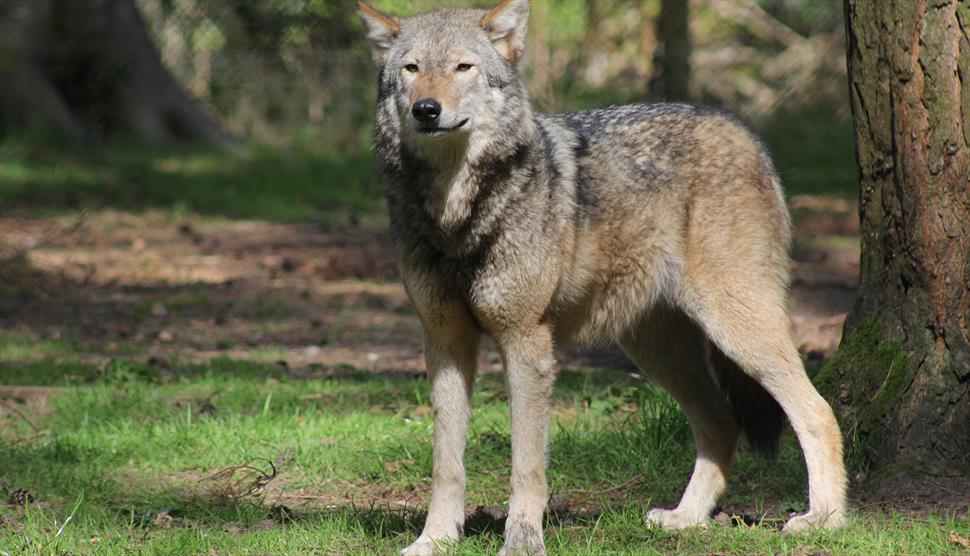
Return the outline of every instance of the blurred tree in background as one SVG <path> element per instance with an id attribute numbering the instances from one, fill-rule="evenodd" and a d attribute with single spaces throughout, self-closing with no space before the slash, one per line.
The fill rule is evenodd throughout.
<path id="1" fill-rule="evenodd" d="M 60 3 L 52 0 L 3 0 L 0 9 L 0 132 L 36 122 L 75 138 L 128 133 L 159 145 L 186 138 L 225 144 L 220 128 L 241 139 L 277 146 L 302 142 L 330 149 L 359 151 L 366 148 L 375 75 L 350 1 L 337 0 L 93 0 Z M 842 13 L 837 1 L 772 0 L 692 3 L 688 19 L 687 0 L 535 0 L 528 49 L 523 68 L 538 108 L 549 112 L 657 98 L 684 99 L 725 106 L 756 122 L 799 106 L 828 103 L 845 117 Z M 378 8 L 405 15 L 440 7 L 485 7 L 490 0 L 377 0 Z M 198 102 L 199 110 L 175 84 Z"/>
<path id="2" fill-rule="evenodd" d="M 684 101 L 689 99 L 690 71 L 689 0 L 662 0 L 660 11 L 656 24 L 658 45 L 655 51 L 654 63 L 655 69 L 650 92 L 655 98 L 671 101 Z"/>
<path id="3" fill-rule="evenodd" d="M 223 124 L 235 135 L 274 145 L 298 141 L 307 134 L 326 134 L 333 145 L 351 141 L 357 146 L 363 138 L 360 128 L 371 118 L 368 103 L 370 82 L 369 57 L 363 44 L 353 2 L 312 0 L 285 1 L 279 0 L 225 2 L 142 0 L 143 13 L 159 44 L 164 62 L 194 96 L 203 100 L 222 116 Z"/>
<path id="4" fill-rule="evenodd" d="M 182 141 L 201 141 L 228 146 L 230 140 L 213 120 L 188 97 L 162 65 L 157 51 L 143 25 L 133 0 L 86 0 L 82 2 L 56 2 L 52 0 L 4 0 L 0 5 L 0 130 L 22 127 L 43 127 L 76 143 L 109 134 L 124 133 L 136 136 L 154 145 L 164 145 Z"/>
<path id="5" fill-rule="evenodd" d="M 58 210 L 109 206 L 121 209 L 159 208 L 247 217 L 296 220 L 379 214 L 380 195 L 369 150 L 376 73 L 351 0 L 0 0 L 0 205 L 6 210 Z M 693 1 L 688 12 L 676 13 L 677 28 L 660 22 L 663 4 L 687 6 L 679 0 L 533 0 L 531 26 L 522 72 L 537 110 L 545 112 L 570 111 L 611 104 L 680 98 L 727 108 L 740 114 L 763 135 L 783 171 L 789 195 L 820 193 L 852 196 L 857 188 L 849 108 L 846 96 L 843 17 L 839 0 L 741 0 L 725 2 Z M 405 16 L 438 8 L 488 7 L 494 0 L 374 0 L 376 7 Z M 212 151 L 203 145 L 244 145 L 246 157 Z M 680 84 L 676 95 L 659 91 L 659 83 L 677 73 Z M 64 149 L 64 137 L 70 145 L 94 145 L 96 149 Z M 663 41 L 690 46 L 686 49 L 661 47 Z"/>
<path id="6" fill-rule="evenodd" d="M 132 207 L 181 207 L 212 213 L 296 219 L 350 208 L 357 215 L 380 203 L 369 148 L 376 74 L 351 0 L 0 0 L 0 202 L 5 208 L 102 206 Z M 790 193 L 853 194 L 856 176 L 851 154 L 851 121 L 846 97 L 843 18 L 838 0 L 741 0 L 726 2 L 691 1 L 689 12 L 674 12 L 677 27 L 664 27 L 661 6 L 687 3 L 678 0 L 535 0 L 522 71 L 536 108 L 545 113 L 676 97 L 735 110 L 761 132 L 777 157 Z M 149 147 L 199 143 L 226 145 L 234 142 L 249 145 L 245 159 L 208 158 L 161 164 Z M 494 0 L 375 0 L 376 7 L 405 16 L 438 8 L 487 7 Z M 77 157 L 51 139 L 50 130 L 76 144 L 94 144 L 100 148 Z M 676 74 L 679 92 L 668 95 L 652 85 Z M 689 45 L 688 49 L 661 48 L 662 41 Z M 205 156 L 205 149 L 181 149 L 186 156 Z M 276 193 L 270 192 L 263 174 L 288 178 L 271 180 Z"/>

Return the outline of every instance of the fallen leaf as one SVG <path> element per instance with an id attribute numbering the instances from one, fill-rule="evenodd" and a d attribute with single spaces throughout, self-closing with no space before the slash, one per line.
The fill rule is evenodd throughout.
<path id="1" fill-rule="evenodd" d="M 966 549 L 970 549 L 970 538 L 963 537 L 955 532 L 950 532 L 948 539 L 953 542 L 960 545 Z"/>
<path id="2" fill-rule="evenodd" d="M 153 520 L 153 525 L 157 527 L 163 528 L 167 528 L 171 526 L 174 520 L 174 518 L 169 514 L 168 510 L 161 510 L 156 516 Z"/>

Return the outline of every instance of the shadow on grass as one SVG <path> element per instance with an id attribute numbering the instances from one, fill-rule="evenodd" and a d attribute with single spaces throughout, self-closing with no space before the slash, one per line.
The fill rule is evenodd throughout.
<path id="1" fill-rule="evenodd" d="M 84 284 L 53 272 L 37 270 L 24 263 L 17 270 L 25 275 L 7 280 L 8 274 L 0 273 L 0 384 L 37 385 L 75 384 L 95 377 L 99 369 L 89 361 L 119 358 L 134 372 L 147 376 L 178 373 L 193 377 L 213 366 L 228 365 L 216 358 L 213 365 L 179 365 L 174 358 L 179 349 L 168 349 L 160 356 L 151 348 L 167 337 L 168 347 L 180 346 L 195 352 L 209 353 L 287 349 L 302 350 L 310 346 L 323 346 L 339 333 L 355 334 L 354 348 L 364 353 L 387 346 L 387 336 L 369 336 L 369 321 L 330 324 L 319 317 L 338 308 L 348 314 L 365 310 L 393 313 L 394 296 L 364 291 L 351 297 L 321 296 L 308 300 L 295 293 L 247 287 L 245 282 L 134 286 L 112 283 Z M 282 369 L 234 360 L 231 364 L 237 374 L 279 375 Z"/>
<path id="2" fill-rule="evenodd" d="M 415 376 L 380 375 L 345 367 L 329 378 L 280 378 L 276 366 L 222 361 L 179 368 L 179 378 L 160 383 L 150 369 L 126 367 L 121 361 L 90 384 L 53 402 L 42 424 L 49 429 L 46 435 L 11 435 L 7 428 L 0 452 L 0 490 L 23 489 L 38 501 L 35 509 L 0 508 L 0 517 L 14 524 L 35 510 L 45 517 L 32 520 L 53 525 L 28 529 L 43 542 L 70 513 L 75 517 L 72 540 L 111 535 L 122 544 L 206 531 L 229 537 L 244 535 L 254 543 L 265 531 L 281 537 L 336 538 L 335 543 L 353 543 L 354 552 L 371 553 L 402 545 L 419 533 L 424 522 L 431 449 L 430 420 L 402 424 L 415 418 L 415 408 L 428 399 L 427 382 Z M 555 391 L 557 409 L 551 437 L 552 459 L 548 474 L 554 500 L 546 516 L 546 525 L 568 535 L 595 535 L 602 517 L 632 542 L 654 542 L 668 538 L 642 524 L 646 506 L 672 506 L 686 482 L 694 456 L 687 426 L 669 397 L 623 373 L 563 371 Z M 467 461 L 471 493 L 491 506 L 480 507 L 467 518 L 464 532 L 472 546 L 484 546 L 493 553 L 500 546 L 506 511 L 499 505 L 505 498 L 510 453 L 507 421 L 494 417 L 505 412 L 503 377 L 493 374 L 480 377 L 475 406 L 484 408 L 470 437 Z M 782 465 L 768 465 L 744 453 L 739 455 L 733 491 L 747 514 L 761 515 L 761 507 L 752 507 L 752 485 L 774 500 L 800 498 L 803 485 L 789 482 L 802 471 L 790 441 L 783 444 Z M 281 483 L 271 491 L 255 495 L 232 493 L 213 481 L 213 468 L 259 453 L 277 458 L 295 445 L 292 463 L 279 463 Z M 226 399 L 216 398 L 214 413 L 193 417 L 182 396 L 207 397 L 214 386 L 227 386 Z M 318 415 L 318 424 L 309 439 L 300 433 L 305 415 Z M 204 462 L 198 452 L 226 446 L 224 451 Z M 373 419 L 380 432 L 357 430 L 366 419 Z M 347 476 L 333 469 L 334 464 L 355 467 Z M 338 437 L 331 443 L 320 444 L 320 434 Z M 347 423 L 346 433 L 332 430 L 336 422 Z M 168 450 L 190 454 L 168 457 Z M 409 468 L 384 469 L 408 462 Z M 246 445 L 234 446 L 237 436 Z"/>
<path id="3" fill-rule="evenodd" d="M 65 151 L 22 140 L 0 142 L 0 203 L 6 211 L 55 212 L 72 211 L 86 206 L 133 210 L 156 208 L 232 217 L 287 221 L 305 220 L 337 211 L 359 214 L 373 211 L 379 200 L 373 160 L 369 153 L 337 155 L 304 151 L 283 152 L 254 148 L 248 155 L 236 155 L 210 151 L 188 150 L 162 154 L 127 146 L 80 152 Z"/>

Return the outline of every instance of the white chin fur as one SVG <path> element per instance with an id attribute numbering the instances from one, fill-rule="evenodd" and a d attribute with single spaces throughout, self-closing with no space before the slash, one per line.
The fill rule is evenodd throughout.
<path id="1" fill-rule="evenodd" d="M 442 131 L 431 133 L 424 132 L 414 129 L 406 130 L 404 139 L 413 153 L 437 166 L 450 166 L 466 158 L 468 152 L 470 133 L 467 124 L 462 128 L 450 131 Z"/>

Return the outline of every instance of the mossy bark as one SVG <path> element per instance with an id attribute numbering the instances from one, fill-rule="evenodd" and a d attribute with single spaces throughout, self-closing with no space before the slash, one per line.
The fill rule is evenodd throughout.
<path id="1" fill-rule="evenodd" d="M 861 187 L 860 204 L 862 253 L 859 297 L 847 321 L 839 353 L 819 376 L 819 384 L 834 402 L 850 441 L 850 452 L 873 466 L 915 466 L 938 473 L 970 472 L 970 217 L 970 0 L 845 0 L 849 77 Z"/>

